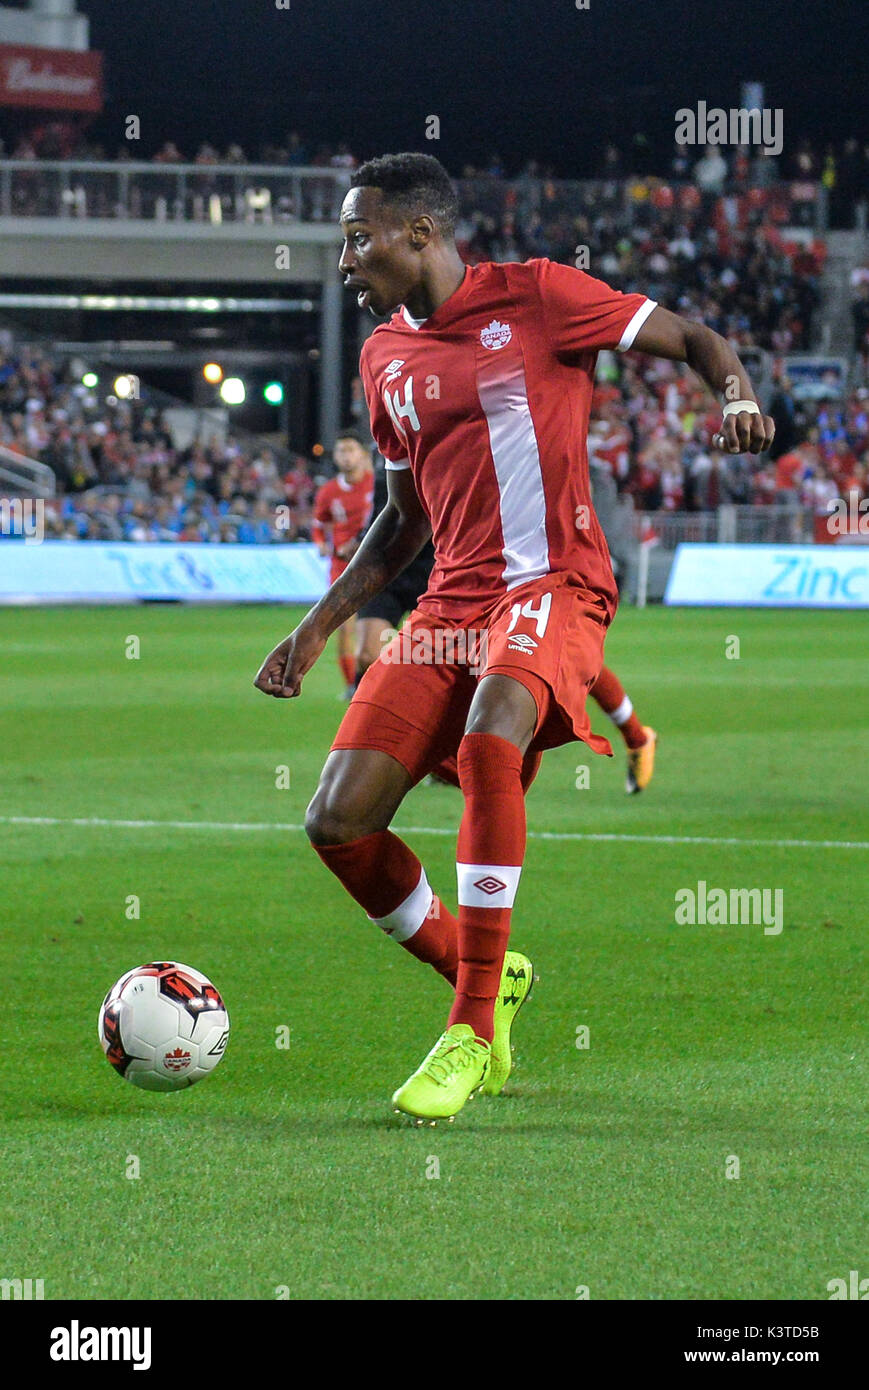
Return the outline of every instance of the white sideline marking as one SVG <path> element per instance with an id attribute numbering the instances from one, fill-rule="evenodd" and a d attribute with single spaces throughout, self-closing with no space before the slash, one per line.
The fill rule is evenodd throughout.
<path id="1" fill-rule="evenodd" d="M 808 839 L 751 839 L 732 837 L 716 837 L 583 832 L 553 832 L 528 830 L 528 838 L 548 841 L 599 842 L 760 847 L 777 848 L 821 848 L 869 850 L 869 841 L 812 840 Z M 113 819 L 93 817 L 67 818 L 11 816 L 0 816 L 0 825 L 101 827 L 127 829 L 171 829 L 196 831 L 267 832 L 304 832 L 304 825 L 295 823 L 264 823 Z M 409 825 L 394 825 L 392 829 L 403 834 L 422 834 L 456 837 L 456 829 Z"/>

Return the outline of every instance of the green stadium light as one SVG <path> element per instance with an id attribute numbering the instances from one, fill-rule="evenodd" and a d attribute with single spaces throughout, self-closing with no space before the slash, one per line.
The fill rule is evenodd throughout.
<path id="1" fill-rule="evenodd" d="M 82 383 L 86 388 L 91 389 L 95 388 L 99 382 L 99 377 L 95 372 L 89 371 L 82 376 Z"/>
<path id="2" fill-rule="evenodd" d="M 282 383 L 278 381 L 271 381 L 264 388 L 264 396 L 267 402 L 272 405 L 277 406 L 282 405 L 284 398 L 284 389 Z"/>

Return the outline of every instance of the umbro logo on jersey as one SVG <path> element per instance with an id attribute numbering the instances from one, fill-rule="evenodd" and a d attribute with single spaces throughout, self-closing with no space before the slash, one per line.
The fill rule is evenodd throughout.
<path id="1" fill-rule="evenodd" d="M 395 359 L 385 368 L 385 379 L 388 384 L 390 382 L 400 375 L 402 369 L 405 364 L 405 359 Z"/>
<path id="2" fill-rule="evenodd" d="M 505 883 L 493 875 L 487 875 L 474 883 L 473 886 L 488 895 L 492 895 L 498 892 L 503 891 L 508 887 Z"/>
<path id="3" fill-rule="evenodd" d="M 481 330 L 480 337 L 481 344 L 488 349 L 497 350 L 508 344 L 512 337 L 512 329 L 508 324 L 493 320 L 489 325 Z"/>
<path id="4" fill-rule="evenodd" d="M 528 635 L 518 633 L 510 636 L 508 644 L 508 649 L 524 651 L 529 652 L 537 648 L 537 642 Z"/>

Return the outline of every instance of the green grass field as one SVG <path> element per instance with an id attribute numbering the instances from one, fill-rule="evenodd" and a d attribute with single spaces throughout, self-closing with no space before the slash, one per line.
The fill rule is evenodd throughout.
<path id="1" fill-rule="evenodd" d="M 251 687 L 256 666 L 296 616 L 279 608 L 147 609 L 0 611 L 3 764 L 0 1064 L 0 1277 L 44 1278 L 46 1298 L 272 1299 L 281 1285 L 294 1297 L 573 1299 L 584 1285 L 593 1299 L 827 1299 L 827 1281 L 866 1267 L 861 1171 L 866 1085 L 864 998 L 869 846 L 866 739 L 867 618 L 855 613 L 623 610 L 606 648 L 643 718 L 661 732 L 658 777 L 644 796 L 625 797 L 623 750 L 607 761 L 576 745 L 549 753 L 529 798 L 529 848 L 512 941 L 532 956 L 541 979 L 517 1027 L 518 1067 L 503 1098 L 477 1100 L 448 1128 L 409 1130 L 392 1113 L 388 1098 L 432 1045 L 449 1011 L 447 986 L 373 928 L 312 853 L 299 827 L 341 710 L 338 668 L 327 653 L 295 703 L 267 700 Z M 175 1096 L 140 1093 L 113 1074 L 96 1043 L 96 1016 L 105 991 L 126 968 L 166 957 L 206 971 L 226 997 L 234 1032 L 216 1076 Z M 675 925 L 674 893 L 701 880 L 712 886 L 783 889 L 785 927 Z M 454 841 L 461 798 L 449 788 L 417 789 L 399 814 L 436 890 L 455 906 Z M 278 765 L 290 766 L 290 790 L 275 789 Z M 125 659 L 128 635 L 140 637 L 140 659 Z M 740 637 L 740 659 L 725 659 L 725 640 Z M 130 894 L 141 898 L 140 920 L 124 915 Z M 589 788 L 576 789 L 578 765 L 591 765 Z M 290 1028 L 289 1049 L 275 1046 L 279 1027 Z M 578 1027 L 590 1029 L 588 1049 L 576 1048 Z"/>

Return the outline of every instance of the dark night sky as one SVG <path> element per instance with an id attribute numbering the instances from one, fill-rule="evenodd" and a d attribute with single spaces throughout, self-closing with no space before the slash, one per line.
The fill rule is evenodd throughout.
<path id="1" fill-rule="evenodd" d="M 123 137 L 123 115 L 136 113 L 143 118 L 142 154 L 148 157 L 165 138 L 175 138 L 188 157 L 204 137 L 222 146 L 237 138 L 248 151 L 264 141 L 278 142 L 293 127 L 305 132 L 313 143 L 346 141 L 360 157 L 398 148 L 420 148 L 439 155 L 455 174 L 463 161 L 498 151 L 510 169 L 535 155 L 568 176 L 593 172 L 604 137 L 625 145 L 641 129 L 664 151 L 670 146 L 676 108 L 705 100 L 709 105 L 738 106 L 741 80 L 764 80 L 767 105 L 783 107 L 786 150 L 803 131 L 820 141 L 853 133 L 869 138 L 865 117 L 869 34 L 869 0 L 593 0 L 589 11 L 577 11 L 572 0 L 294 0 L 290 12 L 275 10 L 274 0 L 155 0 L 119 5 L 117 0 L 78 0 L 91 22 L 91 44 L 107 53 L 108 107 L 93 132 L 112 153 Z M 433 113 L 441 117 L 441 142 L 424 141 L 424 117 Z"/>

